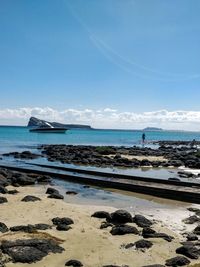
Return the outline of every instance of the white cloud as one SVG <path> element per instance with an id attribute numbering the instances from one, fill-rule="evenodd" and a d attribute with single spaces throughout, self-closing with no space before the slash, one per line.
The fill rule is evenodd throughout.
<path id="1" fill-rule="evenodd" d="M 73 109 L 71 108 L 60 111 L 49 107 L 39 108 L 41 107 L 22 107 L 24 108 L 9 109 L 0 109 L 0 124 L 5 124 L 9 125 L 13 124 L 18 125 L 26 125 L 30 117 L 33 116 L 37 117 L 41 119 L 52 121 L 56 121 L 64 123 L 73 123 L 88 124 L 93 127 L 100 128 L 117 128 L 132 129 L 143 128 L 148 126 L 161 127 L 165 129 L 172 129 L 195 130 L 200 130 L 200 111 L 186 111 L 180 110 L 174 111 L 162 110 L 139 113 L 129 112 L 120 112 L 115 109 L 109 108 L 105 108 L 100 110 L 86 109 Z"/>

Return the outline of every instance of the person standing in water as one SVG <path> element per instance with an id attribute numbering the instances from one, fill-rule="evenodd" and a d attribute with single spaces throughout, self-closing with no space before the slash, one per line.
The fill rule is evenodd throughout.
<path id="1" fill-rule="evenodd" d="M 146 136 L 144 132 L 142 135 L 142 143 L 144 144 Z"/>

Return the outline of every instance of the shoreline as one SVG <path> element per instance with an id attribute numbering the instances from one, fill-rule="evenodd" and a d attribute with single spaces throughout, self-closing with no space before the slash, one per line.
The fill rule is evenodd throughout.
<path id="1" fill-rule="evenodd" d="M 18 172 L 6 170 L 5 172 L 0 169 L 0 183 L 2 176 L 9 177 L 4 186 L 7 191 L 19 190 L 17 194 L 0 194 L 0 198 L 6 198 L 7 202 L 0 204 L 1 212 L 1 223 L 5 224 L 8 229 L 5 233 L 0 233 L 0 247 L 6 242 L 16 242 L 28 240 L 44 240 L 48 242 L 55 240 L 60 250 L 65 250 L 61 253 L 51 252 L 35 262 L 12 263 L 9 254 L 9 262 L 5 263 L 5 267 L 46 267 L 65 266 L 65 262 L 72 259 L 81 261 L 85 267 L 103 267 L 111 265 L 119 267 L 129 266 L 142 267 L 154 264 L 160 264 L 164 266 L 167 260 L 179 256 L 186 256 L 192 264 L 200 264 L 200 252 L 197 256 L 197 261 L 185 254 L 180 254 L 176 251 L 183 246 L 187 246 L 190 235 L 198 241 L 190 241 L 190 250 L 199 248 L 198 234 L 193 234 L 200 221 L 200 205 L 196 204 L 182 203 L 175 201 L 162 199 L 160 206 L 153 205 L 154 197 L 149 195 L 144 196 L 138 194 L 142 201 L 136 201 L 126 210 L 130 215 L 132 219 L 121 226 L 117 223 L 110 223 L 106 219 L 92 218 L 92 214 L 101 210 L 112 216 L 113 212 L 121 208 L 117 201 L 112 206 L 112 201 L 107 205 L 96 205 L 95 199 L 83 202 L 80 206 L 81 198 L 76 197 L 77 192 L 72 191 L 66 196 L 66 188 L 59 184 L 52 186 L 58 192 L 49 195 L 45 194 L 47 188 L 51 187 L 50 183 L 51 179 L 43 172 L 34 173 L 33 169 L 28 173 Z M 81 159 L 88 159 L 87 166 L 93 161 L 92 168 L 96 165 L 107 167 L 116 160 L 123 165 L 131 167 L 133 162 L 143 162 L 146 168 L 150 167 L 150 162 L 156 164 L 160 162 L 165 165 L 173 161 L 175 165 L 186 152 L 188 153 L 181 162 L 189 162 L 191 157 L 196 153 L 196 149 L 187 148 L 175 149 L 164 145 L 162 151 L 149 148 L 125 148 L 103 147 L 54 145 L 48 145 L 42 153 L 50 161 L 61 162 L 70 160 L 79 166 L 83 163 Z M 28 160 L 37 159 L 38 155 L 30 152 L 10 153 L 11 156 L 22 162 Z M 139 225 L 133 220 L 136 215 L 141 216 L 151 224 L 148 231 L 153 232 L 152 236 L 145 237 L 146 226 Z M 52 219 L 57 217 L 61 218 L 66 217 L 73 221 L 72 226 L 60 225 L 61 230 L 52 224 Z M 137 232 L 123 235 L 113 235 L 112 232 L 116 227 L 129 228 Z M 132 245 L 128 249 L 126 246 L 140 241 L 151 243 L 149 248 L 136 249 L 136 245 Z M 113 187 L 109 192 L 132 195 L 137 199 L 137 193 L 124 192 Z M 173 191 L 178 180 L 161 182 L 159 186 L 163 190 L 163 183 L 174 183 L 168 189 Z M 24 202 L 20 200 L 27 196 L 40 199 L 34 202 Z M 35 225 L 47 226 L 47 229 L 37 229 Z M 11 228 L 19 227 L 21 231 L 13 232 Z M 2 261 L 7 260 L 5 252 L 3 248 L 3 256 Z M 193 188 L 190 193 L 198 192 L 198 188 Z M 106 220 L 106 228 L 100 229 L 103 224 Z M 190 224 L 184 223 L 185 218 L 189 220 Z M 35 229 L 31 232 L 26 232 L 28 228 Z M 94 180 L 93 187 L 98 186 Z M 184 190 L 183 198 L 187 196 Z M 65 158 L 66 154 L 72 158 Z M 174 203 L 174 206 L 170 205 L 170 201 Z M 142 186 L 143 181 L 137 186 Z M 134 187 L 138 184 L 133 182 Z M 179 156 L 177 160 L 172 159 Z M 24 247 L 21 251 L 28 249 Z M 106 189 L 105 184 L 102 190 Z M 97 148 L 97 153 L 93 151 Z M 0 263 L 2 256 L 0 253 Z M 122 184 L 123 179 L 119 180 Z M 192 208 L 189 212 L 188 208 Z"/>
<path id="2" fill-rule="evenodd" d="M 184 240 L 176 228 L 174 230 L 170 229 L 169 221 L 157 222 L 153 227 L 156 231 L 165 233 L 175 237 L 175 241 L 169 242 L 162 239 L 151 239 L 153 246 L 144 252 L 140 250 L 130 249 L 124 249 L 122 245 L 140 240 L 140 236 L 133 235 L 113 236 L 109 233 L 110 229 L 99 229 L 102 219 L 92 218 L 91 216 L 95 211 L 104 210 L 108 212 L 113 212 L 117 208 L 101 206 L 69 204 L 61 200 L 53 199 L 48 199 L 45 193 L 47 186 L 18 187 L 19 194 L 6 196 L 9 202 L 1 205 L 1 220 L 9 227 L 20 225 L 43 223 L 50 224 L 53 217 L 68 217 L 73 219 L 74 223 L 71 230 L 67 231 L 58 231 L 54 228 L 45 231 L 41 231 L 65 241 L 60 245 L 66 250 L 61 254 L 51 254 L 47 256 L 40 261 L 31 264 L 11 263 L 7 263 L 5 267 L 26 267 L 30 266 L 35 267 L 42 267 L 47 266 L 52 267 L 59 266 L 63 266 L 67 259 L 74 258 L 81 261 L 86 267 L 101 267 L 108 264 L 125 265 L 133 266 L 133 261 L 135 267 L 139 267 L 150 264 L 164 264 L 165 260 L 170 258 L 176 256 L 175 249 L 180 246 L 180 242 Z M 4 239 L 9 239 L 30 238 L 30 234 L 19 232 L 10 234 L 8 233 L 0 234 L 0 242 Z M 41 201 L 31 202 L 22 202 L 21 199 L 27 195 L 33 195 L 41 199 Z M 146 218 L 153 219 L 152 215 Z M 13 189 L 12 186 L 7 189 Z M 196 263 L 199 261 L 191 261 Z M 167 213 L 169 211 L 162 211 Z M 177 216 L 180 214 L 176 212 Z"/>

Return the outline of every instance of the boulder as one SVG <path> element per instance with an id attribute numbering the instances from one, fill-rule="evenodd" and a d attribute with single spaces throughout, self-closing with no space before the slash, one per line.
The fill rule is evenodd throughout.
<path id="1" fill-rule="evenodd" d="M 194 241 L 198 240 L 198 236 L 192 233 L 189 233 L 186 238 L 187 238 L 188 241 Z"/>
<path id="2" fill-rule="evenodd" d="M 38 224 L 35 224 L 34 227 L 38 230 L 45 230 L 50 229 L 53 227 L 47 224 L 41 223 Z"/>
<path id="3" fill-rule="evenodd" d="M 166 266 L 174 266 L 172 267 L 180 266 L 184 266 L 190 264 L 190 259 L 189 261 L 186 257 L 178 256 L 167 260 L 166 261 Z"/>
<path id="4" fill-rule="evenodd" d="M 79 261 L 77 260 L 70 260 L 66 262 L 65 265 L 66 266 L 80 267 L 84 265 Z"/>
<path id="5" fill-rule="evenodd" d="M 48 198 L 59 199 L 64 199 L 64 196 L 58 193 L 53 193 L 49 195 Z"/>
<path id="6" fill-rule="evenodd" d="M 5 194 L 9 192 L 8 191 L 4 186 L 0 186 L 0 192 L 1 194 Z"/>
<path id="7" fill-rule="evenodd" d="M 41 201 L 41 199 L 40 198 L 35 196 L 28 195 L 24 197 L 21 201 L 26 202 L 30 202 Z"/>
<path id="8" fill-rule="evenodd" d="M 110 227 L 114 226 L 113 225 L 112 223 L 106 222 L 102 222 L 100 228 L 100 229 L 104 229 Z"/>
<path id="9" fill-rule="evenodd" d="M 138 226 L 143 228 L 146 227 L 150 227 L 153 223 L 148 219 L 141 215 L 135 215 L 133 218 L 133 222 L 137 224 Z"/>
<path id="10" fill-rule="evenodd" d="M 142 235 L 145 238 L 162 238 L 167 241 L 170 242 L 175 238 L 164 233 L 158 233 L 154 230 L 148 227 L 145 228 L 143 228 Z"/>
<path id="11" fill-rule="evenodd" d="M 135 227 L 127 225 L 115 225 L 117 226 L 113 226 L 110 232 L 113 235 L 118 235 L 133 234 L 137 234 L 135 235 L 139 234 L 139 231 Z"/>
<path id="12" fill-rule="evenodd" d="M 103 218 L 104 220 L 104 218 L 108 220 L 109 222 L 111 220 L 111 216 L 108 212 L 104 211 L 98 211 L 94 213 L 90 216 L 92 217 L 99 218 Z"/>
<path id="13" fill-rule="evenodd" d="M 67 231 L 71 229 L 72 229 L 69 225 L 65 224 L 58 224 L 56 228 L 58 231 Z"/>
<path id="14" fill-rule="evenodd" d="M 46 194 L 55 194 L 53 193 L 59 194 L 59 191 L 57 189 L 49 187 L 48 189 L 47 187 Z"/>
<path id="15" fill-rule="evenodd" d="M 192 244 L 186 244 L 176 249 L 176 253 L 179 254 L 181 254 L 191 259 L 198 259 L 200 255 L 200 250 Z"/>
<path id="16" fill-rule="evenodd" d="M 12 185 L 18 184 L 23 186 L 28 185 L 34 185 L 35 183 L 35 179 L 31 177 L 30 177 L 27 175 L 19 173 L 15 174 L 13 174 L 12 179 Z"/>
<path id="17" fill-rule="evenodd" d="M 0 197 L 0 204 L 2 204 L 8 202 L 7 198 L 3 197 Z"/>
<path id="18" fill-rule="evenodd" d="M 78 193 L 74 191 L 67 191 L 66 194 L 69 195 L 77 195 Z"/>
<path id="19" fill-rule="evenodd" d="M 32 233 L 36 231 L 36 227 L 33 225 L 29 224 L 27 225 L 22 225 L 10 227 L 10 231 L 15 232 L 21 231 L 23 232 Z"/>
<path id="20" fill-rule="evenodd" d="M 62 224 L 69 225 L 74 224 L 74 222 L 71 218 L 65 217 L 59 218 L 61 217 L 56 217 L 52 219 L 53 224 L 56 225 Z"/>
<path id="21" fill-rule="evenodd" d="M 134 244 L 137 249 L 142 249 L 147 248 L 147 249 L 152 247 L 153 245 L 154 244 L 150 241 L 143 239 L 136 241 Z"/>
<path id="22" fill-rule="evenodd" d="M 121 224 L 130 222 L 134 221 L 132 219 L 132 215 L 128 212 L 125 210 L 118 210 L 114 212 L 111 215 L 111 222 Z"/>
<path id="23" fill-rule="evenodd" d="M 46 175 L 41 175 L 36 178 L 38 183 L 49 183 L 51 181 L 51 177 Z"/>
<path id="24" fill-rule="evenodd" d="M 200 222 L 200 217 L 195 216 L 197 215 L 193 215 L 183 220 L 184 223 L 187 224 L 193 224 L 197 222 Z"/>
<path id="25" fill-rule="evenodd" d="M 41 260 L 44 257 L 48 255 L 48 253 L 60 253 L 64 251 L 65 250 L 56 243 L 53 239 L 20 239 L 22 240 L 8 241 L 2 241 L 1 245 L 0 247 L 3 253 L 7 254 L 11 257 L 13 262 L 30 263 L 36 262 Z"/>
<path id="26" fill-rule="evenodd" d="M 7 226 L 2 222 L 0 222 L 0 232 L 3 233 L 7 232 L 9 230 Z"/>
<path id="27" fill-rule="evenodd" d="M 8 190 L 8 194 L 12 194 L 13 195 L 19 193 L 19 190 L 18 192 L 15 188 L 14 190 Z"/>
<path id="28" fill-rule="evenodd" d="M 200 235 L 200 225 L 198 225 L 193 231 L 194 234 L 199 235 Z"/>

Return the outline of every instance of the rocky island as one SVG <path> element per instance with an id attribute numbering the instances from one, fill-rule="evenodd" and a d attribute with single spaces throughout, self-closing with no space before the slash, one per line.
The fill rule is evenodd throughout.
<path id="1" fill-rule="evenodd" d="M 69 129 L 81 129 L 90 130 L 94 129 L 92 127 L 88 125 L 72 124 L 64 124 L 57 122 L 51 122 L 39 119 L 35 117 L 31 117 L 29 120 L 29 121 L 27 126 L 30 127 L 46 126 L 46 124 L 51 125 L 53 127 L 63 127 Z"/>

